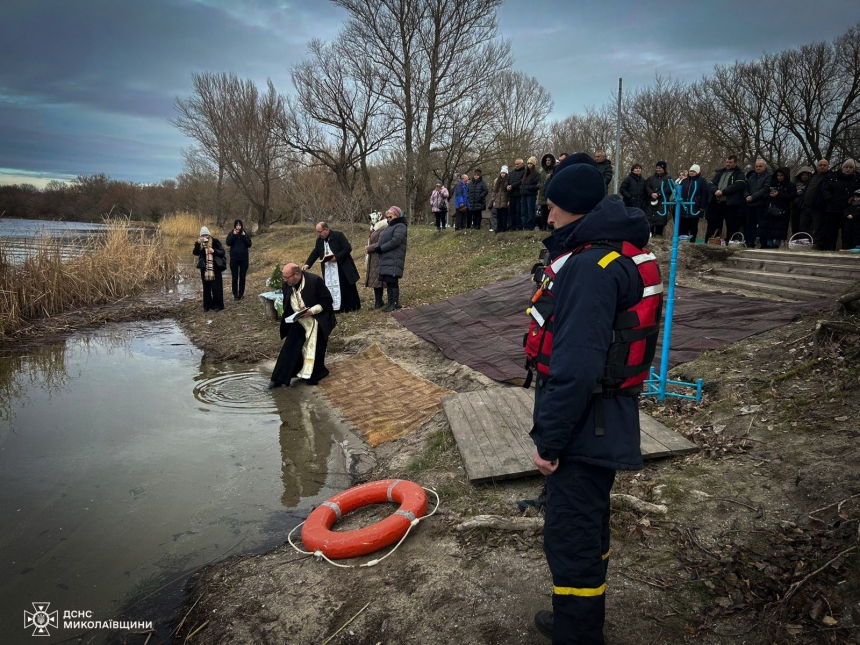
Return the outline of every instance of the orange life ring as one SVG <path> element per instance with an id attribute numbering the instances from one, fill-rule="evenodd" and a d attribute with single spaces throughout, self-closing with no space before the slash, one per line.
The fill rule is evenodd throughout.
<path id="1" fill-rule="evenodd" d="M 395 543 L 405 535 L 413 520 L 425 516 L 429 504 L 424 490 L 417 484 L 408 480 L 389 479 L 371 482 L 354 487 L 334 496 L 313 511 L 308 517 L 302 529 L 302 540 L 309 549 L 322 552 L 331 559 L 345 559 L 368 554 Z M 330 531 L 331 526 L 344 515 L 371 503 L 399 502 L 401 506 L 395 513 L 382 520 L 364 528 L 342 532 Z"/>

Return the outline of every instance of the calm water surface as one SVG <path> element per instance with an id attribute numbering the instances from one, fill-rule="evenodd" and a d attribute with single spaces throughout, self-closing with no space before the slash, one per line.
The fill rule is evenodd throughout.
<path id="1" fill-rule="evenodd" d="M 266 391 L 268 374 L 238 364 L 201 365 L 201 354 L 170 320 L 158 323 L 111 325 L 94 332 L 76 334 L 67 341 L 0 355 L 0 643 L 32 643 L 31 628 L 24 630 L 24 611 L 34 612 L 32 602 L 50 602 L 49 611 L 59 610 L 59 629 L 50 628 L 51 636 L 38 639 L 42 643 L 58 643 L 85 630 L 63 630 L 62 611 L 91 611 L 94 620 L 126 619 L 158 621 L 181 603 L 182 575 L 211 559 L 266 549 L 285 541 L 286 533 L 313 507 L 349 485 L 339 437 L 327 410 L 306 386 Z M 82 642 L 122 642 L 123 635 L 89 633 Z M 137 601 L 179 576 L 181 581 L 143 602 Z"/>

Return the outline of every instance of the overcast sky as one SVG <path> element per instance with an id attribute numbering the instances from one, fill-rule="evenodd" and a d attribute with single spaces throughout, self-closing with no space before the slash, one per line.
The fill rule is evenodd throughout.
<path id="1" fill-rule="evenodd" d="M 175 97 L 188 95 L 192 71 L 230 71 L 263 84 L 269 76 L 280 92 L 291 92 L 289 69 L 303 58 L 308 39 L 332 40 L 339 30 L 346 13 L 322 0 L 1 0 L 0 11 L 0 183 L 28 182 L 41 186 L 49 180 L 103 172 L 115 178 L 140 182 L 156 182 L 176 176 L 182 170 L 181 149 L 191 144 L 169 124 Z M 507 0 L 498 13 L 501 35 L 511 40 L 516 68 L 536 77 L 555 99 L 554 119 L 603 103 L 616 91 L 619 76 L 628 90 L 649 83 L 657 73 L 694 81 L 718 63 L 751 58 L 818 40 L 831 40 L 860 20 L 860 3 L 856 0 L 817 0 L 670 2 L 616 0 Z M 492 70 L 494 62 L 477 60 L 473 63 Z"/>

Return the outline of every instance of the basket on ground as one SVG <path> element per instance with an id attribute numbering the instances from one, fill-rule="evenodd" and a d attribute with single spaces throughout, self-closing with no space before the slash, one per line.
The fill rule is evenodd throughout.
<path id="1" fill-rule="evenodd" d="M 788 240 L 788 248 L 791 250 L 812 250 L 813 246 L 813 239 L 810 234 L 803 232 L 797 232 Z"/>

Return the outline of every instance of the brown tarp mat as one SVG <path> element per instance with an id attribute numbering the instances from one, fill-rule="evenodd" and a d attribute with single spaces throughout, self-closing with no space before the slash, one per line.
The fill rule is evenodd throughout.
<path id="1" fill-rule="evenodd" d="M 520 380 L 525 377 L 523 336 L 528 327 L 528 317 L 525 312 L 533 291 L 529 274 L 508 280 L 436 303 L 394 313 L 394 317 L 410 331 L 440 347 L 446 357 L 468 366 L 498 381 Z M 676 286 L 670 359 L 670 366 L 693 360 L 702 351 L 719 347 L 786 324 L 802 313 L 831 306 L 832 299 L 806 303 L 781 302 L 721 292 L 714 292 Z M 659 369 L 661 348 L 659 344 L 654 364 Z"/>
<path id="2" fill-rule="evenodd" d="M 371 446 L 401 438 L 425 422 L 442 409 L 441 397 L 452 392 L 414 375 L 399 366 L 390 359 L 374 344 L 354 356 L 340 362 L 329 364 L 330 375 L 320 382 L 320 387 L 336 407 L 340 408 Z"/>

